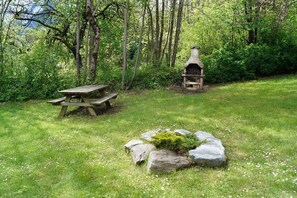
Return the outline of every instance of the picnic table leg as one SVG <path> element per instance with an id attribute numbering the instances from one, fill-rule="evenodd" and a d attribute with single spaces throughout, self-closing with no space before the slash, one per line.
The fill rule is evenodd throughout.
<path id="1" fill-rule="evenodd" d="M 59 116 L 62 117 L 64 117 L 66 113 L 68 106 L 62 106 Z M 66 96 L 65 102 L 70 102 L 71 96 Z"/>
<path id="2" fill-rule="evenodd" d="M 91 107 L 87 107 L 87 108 L 89 112 L 92 116 L 97 116 L 97 114 L 93 108 Z"/>
<path id="3" fill-rule="evenodd" d="M 106 108 L 106 109 L 110 109 L 111 107 L 111 105 L 109 101 L 107 101 L 105 102 Z"/>
<path id="4" fill-rule="evenodd" d="M 100 90 L 100 97 L 104 97 L 106 95 L 106 91 L 104 90 Z M 111 105 L 109 101 L 107 101 L 105 102 L 106 108 L 106 109 L 110 109 L 111 107 Z"/>
<path id="5" fill-rule="evenodd" d="M 93 107 L 87 107 L 87 108 L 89 112 L 92 116 L 97 116 L 97 114 L 94 109 Z M 90 103 L 89 97 L 85 96 L 82 96 L 82 100 L 86 103 Z"/>

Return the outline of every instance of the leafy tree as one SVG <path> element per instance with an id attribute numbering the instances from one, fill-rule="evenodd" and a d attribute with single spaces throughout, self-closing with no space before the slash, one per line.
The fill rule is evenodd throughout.
<path id="1" fill-rule="evenodd" d="M 9 38 L 9 35 L 11 31 L 11 26 L 13 22 L 13 19 L 9 14 L 10 9 L 13 2 L 12 0 L 2 0 L 0 4 L 0 76 L 2 76 L 4 72 L 5 57 L 4 56 L 6 45 Z"/>
<path id="2" fill-rule="evenodd" d="M 22 3 L 17 5 L 22 8 L 15 13 L 15 17 L 19 20 L 25 21 L 29 24 L 33 22 L 37 23 L 49 29 L 48 35 L 53 42 L 57 41 L 63 43 L 72 53 L 77 63 L 77 75 L 80 80 L 80 71 L 83 66 L 83 59 L 81 51 L 84 43 L 82 42 L 85 35 L 88 22 L 92 31 L 91 35 L 95 35 L 90 39 L 91 45 L 90 56 L 86 55 L 85 59 L 90 58 L 90 80 L 94 82 L 96 75 L 96 70 L 98 57 L 100 36 L 100 18 L 105 21 L 109 9 L 118 9 L 119 3 L 113 2 L 102 5 L 97 2 L 95 3 L 90 0 L 84 1 L 76 1 L 42 1 L 32 2 L 28 4 Z M 30 8 L 38 6 L 40 8 L 37 12 Z M 65 6 L 67 2 L 67 7 Z"/>

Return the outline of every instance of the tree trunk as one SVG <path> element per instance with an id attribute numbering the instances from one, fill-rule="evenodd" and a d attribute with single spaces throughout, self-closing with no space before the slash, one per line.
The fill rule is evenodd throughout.
<path id="1" fill-rule="evenodd" d="M 160 30 L 159 9 L 159 0 L 154 1 L 156 2 L 155 8 L 156 8 L 155 12 L 156 18 L 155 17 L 156 25 L 156 34 L 154 50 L 154 66 L 158 66 L 159 62 L 159 42 Z"/>
<path id="2" fill-rule="evenodd" d="M 94 9 L 93 4 L 91 0 L 87 0 L 87 7 L 86 11 L 87 15 L 87 18 L 92 29 L 94 33 L 94 41 L 92 47 L 92 52 L 90 68 L 90 80 L 93 81 L 95 80 L 96 76 L 96 71 L 98 56 L 99 49 L 100 35 L 100 29 L 94 14 Z"/>
<path id="3" fill-rule="evenodd" d="M 149 47 L 148 52 L 149 53 L 151 57 L 149 58 L 151 58 L 150 62 L 152 62 L 153 57 L 152 57 L 154 53 L 154 41 L 155 37 L 154 32 L 154 26 L 153 21 L 152 12 L 148 4 L 147 10 L 148 8 L 149 20 L 149 25 L 150 23 L 149 27 L 151 36 L 150 38 L 150 42 L 148 43 Z"/>
<path id="4" fill-rule="evenodd" d="M 7 40 L 4 36 L 4 21 L 10 5 L 12 1 L 13 0 L 5 0 L 7 1 L 1 0 L 0 13 L 0 75 L 1 77 L 4 73 L 4 52 L 5 48 L 4 46 Z M 8 24 L 6 33 L 7 36 L 10 29 L 12 20 Z"/>
<path id="5" fill-rule="evenodd" d="M 181 28 L 182 19 L 183 3 L 184 0 L 180 0 L 179 3 L 178 13 L 177 20 L 176 30 L 175 37 L 174 45 L 173 50 L 172 61 L 171 65 L 174 67 L 175 65 L 176 57 L 179 41 L 180 30 Z"/>
<path id="6" fill-rule="evenodd" d="M 127 65 L 127 43 L 128 21 L 128 0 L 126 0 L 124 12 L 124 29 L 123 46 L 123 57 L 122 70 L 122 74 L 121 89 L 125 89 L 125 80 Z"/>
<path id="7" fill-rule="evenodd" d="M 165 42 L 164 47 L 162 51 L 161 58 L 161 60 L 163 60 L 165 52 L 167 48 L 168 40 L 169 37 L 167 33 L 167 36 Z"/>
<path id="8" fill-rule="evenodd" d="M 165 7 L 165 0 L 162 0 L 162 4 L 161 17 L 161 27 L 160 31 L 159 46 L 158 52 L 159 54 L 158 53 L 159 60 L 159 64 L 163 63 L 162 62 L 162 57 L 163 59 L 162 52 L 163 37 L 164 33 L 164 23 Z"/>
<path id="9" fill-rule="evenodd" d="M 95 32 L 94 41 L 92 53 L 92 57 L 90 67 L 90 80 L 93 81 L 95 80 L 96 76 L 97 64 L 99 48 L 100 36 L 100 31 L 99 27 L 96 27 L 96 30 L 93 32 Z"/>
<path id="10" fill-rule="evenodd" d="M 191 1 L 190 0 L 186 0 L 186 4 L 185 2 L 186 6 L 186 11 L 185 15 L 187 22 L 187 23 L 191 23 L 191 17 L 192 13 L 191 6 Z"/>
<path id="11" fill-rule="evenodd" d="M 81 71 L 81 66 L 82 68 L 80 57 L 81 59 L 80 55 L 81 37 L 80 39 L 81 34 L 80 29 L 81 31 L 80 16 L 80 7 L 79 0 L 77 0 L 76 4 L 77 8 L 77 13 L 76 30 L 76 56 L 75 54 L 76 59 L 77 75 L 77 85 L 80 85 Z"/>
<path id="12" fill-rule="evenodd" d="M 168 51 L 168 61 L 167 59 L 168 66 L 171 66 L 171 52 L 172 48 L 173 34 L 174 24 L 175 12 L 175 8 L 176 0 L 173 0 L 172 4 L 171 2 L 171 14 L 170 19 L 169 32 L 169 36 Z"/>
<path id="13" fill-rule="evenodd" d="M 146 11 L 147 5 L 147 1 L 145 1 L 143 14 L 142 17 L 141 27 L 140 34 L 138 42 L 138 47 L 136 57 L 134 68 L 133 75 L 131 79 L 127 89 L 130 89 L 134 80 L 135 76 L 136 75 L 139 62 L 139 58 L 141 49 L 142 35 L 143 37 L 144 27 L 144 22 Z"/>
<path id="14" fill-rule="evenodd" d="M 89 51 L 88 49 L 89 53 L 88 55 L 89 57 L 88 56 L 89 61 L 88 61 L 90 72 L 89 72 L 91 75 L 91 65 L 92 55 L 91 51 L 92 52 L 94 47 L 93 43 L 94 45 L 94 34 L 91 30 L 91 27 L 88 28 L 90 28 L 89 32 L 90 36 L 89 41 Z"/>
<path id="15" fill-rule="evenodd" d="M 85 46 L 85 63 L 83 67 L 84 67 L 83 72 L 84 72 L 83 75 L 83 82 L 85 83 L 87 79 L 87 72 L 89 64 L 89 62 L 91 59 L 90 55 L 89 57 L 90 53 L 90 47 L 89 49 L 90 43 L 90 36 L 91 28 L 89 24 L 88 26 L 86 36 L 85 43 L 86 41 Z"/>
<path id="16" fill-rule="evenodd" d="M 1 31 L 0 34 L 0 76 L 2 76 L 4 72 L 4 50 L 2 40 L 2 27 L 0 27 L 1 28 L 0 31 Z"/>
<path id="17" fill-rule="evenodd" d="M 247 43 L 249 44 L 256 43 L 257 32 L 257 28 L 255 27 L 257 23 L 257 16 L 260 9 L 260 6 L 259 9 L 256 7 L 255 14 L 253 10 L 254 5 L 253 0 L 247 0 L 245 3 L 245 8 L 246 20 L 248 24 L 248 34 Z M 256 5 L 258 6 L 260 5 Z"/>
<path id="18" fill-rule="evenodd" d="M 148 65 L 149 64 L 150 56 L 150 52 L 149 54 L 150 48 L 149 46 L 151 42 L 150 37 L 150 25 L 148 26 L 147 35 L 147 43 L 148 43 L 146 47 L 146 52 L 147 50 L 146 55 L 146 64 Z"/>

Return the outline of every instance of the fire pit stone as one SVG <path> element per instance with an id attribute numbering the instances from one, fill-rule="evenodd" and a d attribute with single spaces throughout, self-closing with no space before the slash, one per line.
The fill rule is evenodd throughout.
<path id="1" fill-rule="evenodd" d="M 211 134 L 203 131 L 199 131 L 194 134 L 198 140 L 206 142 L 194 149 L 188 151 L 188 154 L 182 154 L 167 150 L 156 150 L 154 145 L 143 142 L 140 140 L 132 140 L 125 145 L 125 150 L 131 151 L 130 153 L 135 164 L 139 165 L 148 159 L 147 167 L 147 171 L 154 174 L 165 173 L 170 173 L 180 169 L 186 168 L 192 166 L 217 167 L 225 166 L 227 162 L 226 152 L 221 140 L 215 137 Z M 184 129 L 176 129 L 174 131 L 181 135 L 186 135 L 191 132 Z M 156 133 L 160 132 L 160 129 L 149 131 L 150 136 L 152 132 Z M 148 132 L 145 133 L 140 136 L 148 133 Z"/>

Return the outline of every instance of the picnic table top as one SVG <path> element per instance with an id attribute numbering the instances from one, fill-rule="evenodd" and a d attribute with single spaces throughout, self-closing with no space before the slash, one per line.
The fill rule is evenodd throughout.
<path id="1" fill-rule="evenodd" d="M 60 93 L 65 94 L 87 94 L 97 90 L 101 90 L 104 89 L 108 87 L 108 85 L 84 85 L 86 86 L 82 86 L 68 89 L 59 91 Z"/>

